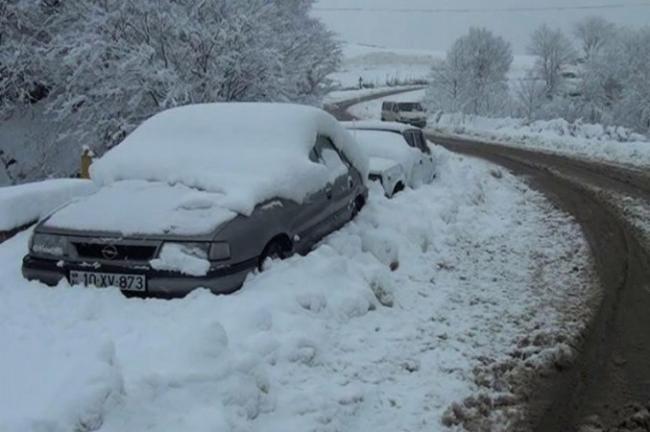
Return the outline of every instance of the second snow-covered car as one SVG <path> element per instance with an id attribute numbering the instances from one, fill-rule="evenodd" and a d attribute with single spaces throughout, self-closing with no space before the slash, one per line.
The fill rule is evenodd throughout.
<path id="1" fill-rule="evenodd" d="M 400 123 L 369 121 L 344 122 L 345 124 L 369 158 L 369 179 L 380 181 L 385 191 L 386 196 L 391 197 L 406 187 L 416 188 L 424 184 L 432 182 L 436 175 L 436 165 L 430 147 L 421 129 Z"/>
<path id="2" fill-rule="evenodd" d="M 69 203 L 40 222 L 34 230 L 28 255 L 23 259 L 23 275 L 53 285 L 66 278 L 73 284 L 101 287 L 116 287 L 127 293 L 167 297 L 184 296 L 195 288 L 204 287 L 216 293 L 229 293 L 239 288 L 250 271 L 260 267 L 268 257 L 284 257 L 294 252 L 305 253 L 320 239 L 348 222 L 363 206 L 367 197 L 367 160 L 350 135 L 331 115 L 314 108 L 285 104 L 206 104 L 170 109 L 147 120 L 121 143 L 92 166 L 92 178 L 101 187 L 96 194 Z"/>

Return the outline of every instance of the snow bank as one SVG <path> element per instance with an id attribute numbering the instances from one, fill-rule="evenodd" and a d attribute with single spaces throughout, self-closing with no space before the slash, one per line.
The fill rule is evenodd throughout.
<path id="1" fill-rule="evenodd" d="M 575 266 L 581 266 L 587 246 L 572 222 L 507 173 L 495 173 L 492 166 L 433 148 L 440 163 L 439 181 L 386 201 L 380 186 L 374 185 L 367 205 L 356 220 L 332 235 L 309 255 L 271 262 L 266 272 L 252 274 L 237 294 L 217 297 L 201 290 L 179 301 L 125 299 L 117 290 L 70 287 L 64 282 L 54 289 L 21 278 L 20 267 L 30 233 L 22 233 L 0 246 L 0 376 L 0 429 L 4 432 L 47 431 L 251 431 L 442 431 L 441 418 L 449 405 L 482 390 L 492 399 L 509 391 L 484 388 L 474 375 L 477 367 L 491 360 L 508 359 L 518 337 L 540 329 L 571 335 L 560 308 L 588 298 Z"/>
<path id="2" fill-rule="evenodd" d="M 121 180 L 140 180 L 157 181 L 172 184 L 180 183 L 186 186 L 223 194 L 222 204 L 230 210 L 249 215 L 257 204 L 275 197 L 290 199 L 299 202 L 331 179 L 331 172 L 323 166 L 310 161 L 308 155 L 319 134 L 329 135 L 365 177 L 367 173 L 367 160 L 354 143 L 351 137 L 332 116 L 317 108 L 285 104 L 230 103 L 193 105 L 168 110 L 158 114 L 143 123 L 120 144 L 94 163 L 91 177 L 102 186 Z"/>
<path id="3" fill-rule="evenodd" d="M 561 119 L 529 123 L 522 119 L 505 118 L 497 119 L 459 114 L 439 114 L 431 116 L 429 126 L 439 131 L 446 133 L 475 136 L 501 142 L 512 146 L 538 149 L 591 159 L 646 167 L 650 166 L 650 142 L 648 138 L 621 127 L 604 126 L 596 124 L 587 124 L 580 122 L 571 123 Z"/>
<path id="4" fill-rule="evenodd" d="M 76 179 L 56 179 L 14 186 L 0 187 L 0 231 L 9 231 L 33 222 L 46 215 L 51 211 L 74 198 L 89 195 L 96 191 L 96 187 L 91 181 Z"/>

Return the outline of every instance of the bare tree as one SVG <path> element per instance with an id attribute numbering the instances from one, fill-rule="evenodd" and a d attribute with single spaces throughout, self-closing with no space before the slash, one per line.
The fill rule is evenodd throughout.
<path id="1" fill-rule="evenodd" d="M 574 33 L 581 45 L 582 55 L 587 60 L 600 51 L 605 45 L 615 37 L 616 32 L 616 28 L 613 24 L 601 17 L 593 16 L 584 19 L 576 24 L 574 29 Z"/>
<path id="2" fill-rule="evenodd" d="M 537 72 L 546 84 L 546 95 L 550 98 L 558 94 L 561 85 L 562 77 L 562 68 L 571 63 L 575 60 L 576 54 L 569 39 L 564 34 L 560 29 L 552 29 L 545 24 L 537 29 L 533 34 L 528 49 L 528 53 L 537 57 L 536 68 Z"/>

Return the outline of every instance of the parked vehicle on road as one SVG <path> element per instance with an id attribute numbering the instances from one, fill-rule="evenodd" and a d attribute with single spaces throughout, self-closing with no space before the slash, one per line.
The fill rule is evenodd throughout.
<path id="1" fill-rule="evenodd" d="M 411 125 L 416 127 L 423 128 L 427 125 L 426 113 L 422 106 L 419 102 L 393 102 L 387 101 L 382 104 L 381 120 L 387 122 L 397 122 Z"/>
<path id="2" fill-rule="evenodd" d="M 267 258 L 282 258 L 294 253 L 306 253 L 321 238 L 347 223 L 363 206 L 367 198 L 367 160 L 350 135 L 332 116 L 316 108 L 284 104 L 204 104 L 171 109 L 149 119 L 92 166 L 92 179 L 101 187 L 96 194 L 69 203 L 38 223 L 31 238 L 29 252 L 23 259 L 23 276 L 53 285 L 66 278 L 71 284 L 101 287 L 116 287 L 127 293 L 150 296 L 175 297 L 184 296 L 195 288 L 204 287 L 216 293 L 229 293 L 239 288 L 250 271 L 261 267 Z"/>
<path id="3" fill-rule="evenodd" d="M 369 157 L 369 179 L 380 181 L 385 191 L 386 196 L 391 197 L 406 187 L 416 188 L 424 184 L 432 182 L 436 175 L 436 167 L 431 150 L 421 129 L 408 125 L 392 122 L 360 121 L 358 122 L 344 122 L 345 127 L 351 131 L 356 140 Z"/>

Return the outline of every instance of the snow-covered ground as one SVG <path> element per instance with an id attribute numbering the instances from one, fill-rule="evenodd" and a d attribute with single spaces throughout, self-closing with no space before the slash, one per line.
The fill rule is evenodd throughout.
<path id="1" fill-rule="evenodd" d="M 9 119 L 0 121 L 0 149 L 4 150 L 8 158 L 16 159 L 16 164 L 10 168 L 13 179 L 8 176 L 4 166 L 0 163 L 0 187 L 15 183 L 20 183 L 38 180 L 48 177 L 67 177 L 79 171 L 82 148 L 82 144 L 92 145 L 93 143 L 81 143 L 77 140 L 68 138 L 57 142 L 57 137 L 64 135 L 75 126 L 58 121 L 50 114 L 45 112 L 42 106 L 38 104 L 18 113 Z"/>
<path id="2" fill-rule="evenodd" d="M 464 136 L 478 137 L 512 146 L 536 149 L 594 160 L 633 165 L 641 167 L 650 167 L 650 139 L 620 127 L 605 127 L 601 125 L 571 123 L 561 119 L 529 123 L 522 119 L 495 119 L 457 114 L 432 115 L 427 126 L 443 133 Z"/>
<path id="3" fill-rule="evenodd" d="M 571 359 L 570 340 L 581 331 L 592 293 L 585 277 L 590 271 L 586 244 L 576 225 L 517 179 L 485 163 L 434 150 L 441 163 L 438 181 L 416 191 L 409 190 L 387 201 L 377 186 L 357 220 L 330 236 L 310 255 L 273 263 L 265 272 L 251 275 L 239 293 L 218 297 L 201 290 L 179 301 L 125 299 L 118 291 L 69 287 L 66 282 L 53 289 L 25 281 L 20 274 L 21 257 L 27 252 L 28 233 L 23 233 L 0 245 L 0 389 L 0 431 L 5 432 L 48 431 L 215 431 L 433 431 L 474 421 L 504 425 L 504 417 L 518 414 L 517 383 L 529 372 Z M 482 417 L 486 402 L 493 404 L 489 419 Z"/>
<path id="4" fill-rule="evenodd" d="M 58 207 L 76 197 L 86 196 L 95 192 L 97 188 L 92 181 L 79 179 L 53 179 L 34 183 L 30 183 L 16 186 L 0 187 L 0 231 L 10 231 L 37 220 L 46 215 Z"/>

